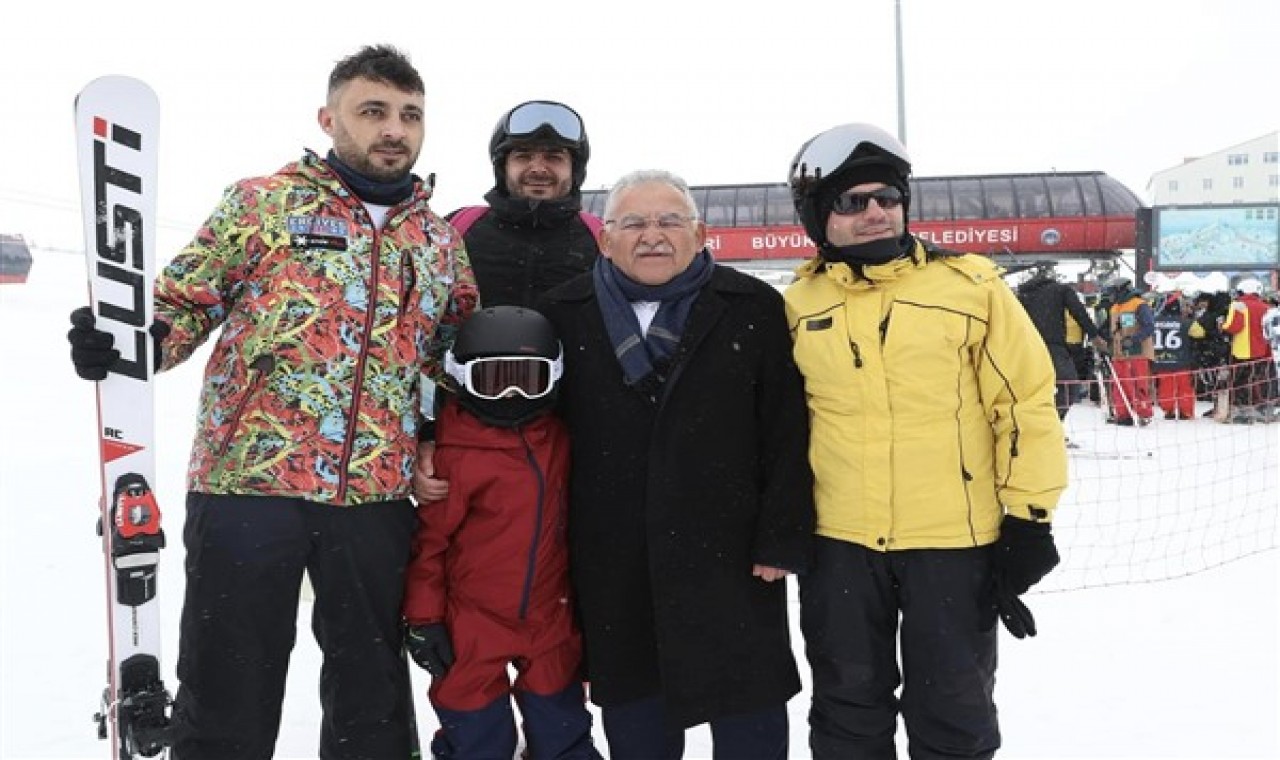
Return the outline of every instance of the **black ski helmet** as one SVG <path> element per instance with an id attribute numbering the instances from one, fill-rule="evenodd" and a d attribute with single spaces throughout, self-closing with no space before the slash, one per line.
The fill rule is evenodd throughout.
<path id="1" fill-rule="evenodd" d="M 460 328 L 453 345 L 446 355 L 446 371 L 454 378 L 459 403 L 485 422 L 502 427 L 513 427 L 529 421 L 555 404 L 556 392 L 554 386 L 549 394 L 533 399 L 518 395 L 497 399 L 480 398 L 469 391 L 459 376 L 465 363 L 473 360 L 497 357 L 534 357 L 551 360 L 558 366 L 562 360 L 560 343 L 550 322 L 537 311 L 517 306 L 501 305 L 482 309 L 472 313 Z"/>
<path id="2" fill-rule="evenodd" d="M 537 100 L 522 103 L 512 108 L 498 120 L 490 140 L 489 152 L 498 188 L 506 188 L 505 163 L 508 154 L 516 144 L 527 142 L 544 143 L 567 149 L 572 156 L 571 193 L 578 193 L 585 179 L 590 153 L 589 141 L 582 118 L 571 107 L 555 101 Z"/>
<path id="3" fill-rule="evenodd" d="M 1117 274 L 1109 278 L 1106 282 L 1104 288 L 1104 292 L 1111 297 L 1113 301 L 1117 301 L 1122 298 L 1126 298 L 1133 289 L 1132 284 L 1132 279 L 1125 275 Z"/>
<path id="4" fill-rule="evenodd" d="M 905 226 L 911 200 L 909 180 L 911 165 L 908 153 L 900 141 L 876 126 L 864 123 L 850 123 L 831 128 L 806 141 L 797 152 L 790 166 L 788 180 L 796 210 L 809 237 L 822 249 L 828 244 L 825 234 L 827 219 L 836 196 L 853 186 L 865 182 L 880 182 L 897 188 L 902 194 L 903 217 Z"/>

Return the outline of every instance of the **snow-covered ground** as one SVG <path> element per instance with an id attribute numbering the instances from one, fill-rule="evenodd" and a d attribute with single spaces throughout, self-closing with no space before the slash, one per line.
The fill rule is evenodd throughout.
<path id="1" fill-rule="evenodd" d="M 1252 428 L 1215 425 L 1207 420 L 1158 424 L 1141 431 L 1102 426 L 1096 407 L 1082 406 L 1067 417 L 1072 438 L 1096 451 L 1155 451 L 1138 459 L 1079 457 L 1073 461 L 1073 487 L 1058 517 L 1065 565 L 1028 602 L 1037 617 L 1041 635 L 1024 641 L 1003 638 L 997 694 L 1005 739 L 1001 758 L 1280 758 L 1280 622 L 1280 555 L 1276 547 L 1278 425 Z M 0 286 L 0 721 L 0 758 L 99 758 L 109 756 L 91 721 L 104 682 L 105 630 L 99 541 L 94 532 L 98 494 L 93 388 L 75 377 L 66 354 L 67 313 L 86 301 L 81 257 L 39 251 L 28 284 Z M 172 547 L 164 553 L 161 583 L 167 682 L 172 690 L 181 584 L 183 476 L 204 354 L 159 380 L 157 489 Z M 318 650 L 309 636 L 309 608 L 299 609 L 299 641 L 292 664 L 277 757 L 315 758 L 320 715 L 317 696 Z M 792 758 L 808 757 L 806 730 L 807 693 L 792 700 Z M 421 733 L 427 737 L 436 725 L 425 698 L 426 679 L 415 672 Z M 686 757 L 710 758 L 709 732 L 690 731 Z M 804 673 L 803 648 L 797 632 L 796 649 Z"/>

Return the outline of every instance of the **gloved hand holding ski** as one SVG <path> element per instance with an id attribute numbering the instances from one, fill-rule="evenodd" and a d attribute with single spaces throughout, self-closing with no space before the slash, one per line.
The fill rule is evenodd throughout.
<path id="1" fill-rule="evenodd" d="M 90 307 L 85 306 L 75 309 L 70 316 L 72 328 L 67 334 L 67 338 L 71 345 L 71 358 L 77 373 L 83 379 L 97 381 L 105 379 L 111 367 L 120 356 L 119 350 L 114 347 L 114 336 L 96 328 L 96 320 Z"/>
<path id="2" fill-rule="evenodd" d="M 83 379 L 94 381 L 104 380 L 112 367 L 120 357 L 120 351 L 114 347 L 114 335 L 96 328 L 96 319 L 91 308 L 87 306 L 75 309 L 70 316 L 72 327 L 67 334 L 71 349 L 71 357 L 77 373 Z M 162 361 L 161 343 L 171 330 L 165 322 L 156 321 L 147 329 L 154 342 L 153 369 L 158 369 Z"/>

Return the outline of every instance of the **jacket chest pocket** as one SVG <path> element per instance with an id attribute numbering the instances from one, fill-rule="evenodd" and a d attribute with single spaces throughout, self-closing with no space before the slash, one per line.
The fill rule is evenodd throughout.
<path id="1" fill-rule="evenodd" d="M 794 358 L 804 377 L 827 378 L 838 380 L 864 365 L 862 354 L 863 349 L 849 333 L 843 316 L 833 312 L 800 319 L 797 326 L 794 344 Z"/>
<path id="2" fill-rule="evenodd" d="M 981 341 L 984 331 L 980 323 L 965 314 L 938 307 L 922 306 L 902 302 L 895 304 L 889 316 L 881 325 L 881 340 L 886 360 L 886 373 L 893 379 L 912 379 L 913 384 L 939 373 L 954 374 L 961 365 L 968 363 L 971 349 Z"/>

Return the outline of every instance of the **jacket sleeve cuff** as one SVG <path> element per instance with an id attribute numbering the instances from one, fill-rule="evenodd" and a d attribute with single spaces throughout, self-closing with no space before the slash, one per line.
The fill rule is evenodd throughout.
<path id="1" fill-rule="evenodd" d="M 1035 523 L 1051 523 L 1054 512 L 1054 508 L 1029 504 L 1027 505 L 1010 506 L 1006 507 L 1006 513 L 1010 516 Z"/>

